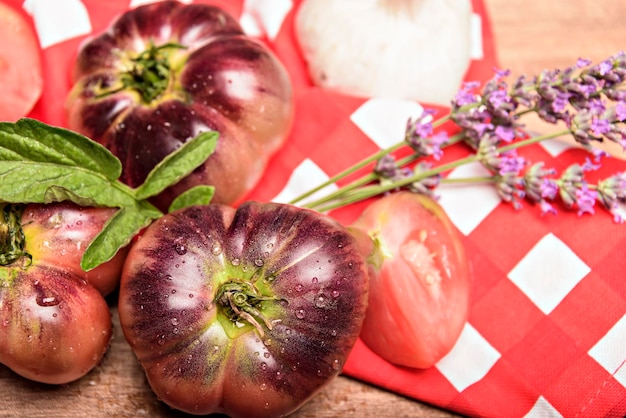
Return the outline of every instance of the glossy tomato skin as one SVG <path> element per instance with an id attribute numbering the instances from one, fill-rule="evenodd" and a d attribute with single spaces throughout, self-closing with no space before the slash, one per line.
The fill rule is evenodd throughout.
<path id="1" fill-rule="evenodd" d="M 111 318 L 107 303 L 97 290 L 77 275 L 52 266 L 33 265 L 23 269 L 2 267 L 0 282 L 0 330 L 2 334 L 0 341 L 0 362 L 27 379 L 50 384 L 64 384 L 78 379 L 86 374 L 98 364 L 108 348 L 111 336 Z"/>
<path id="2" fill-rule="evenodd" d="M 122 330 L 145 371 L 150 385 L 159 398 L 174 408 L 195 414 L 224 413 L 234 417 L 268 417 L 283 416 L 296 410 L 339 373 L 358 336 L 366 307 L 368 286 L 367 264 L 354 238 L 337 222 L 319 213 L 282 204 L 246 202 L 236 209 L 221 205 L 192 207 L 164 216 L 149 227 L 131 249 L 123 271 L 118 308 Z M 219 296 L 225 284 L 251 284 L 265 300 L 256 305 L 258 328 L 245 318 L 229 316 Z"/>
<path id="3" fill-rule="evenodd" d="M 69 210 L 67 205 L 61 204 L 58 212 L 54 210 L 56 203 L 45 207 L 38 205 L 27 206 L 21 221 L 26 223 L 24 255 L 0 267 L 0 358 L 0 362 L 25 378 L 49 384 L 63 384 L 79 379 L 99 363 L 109 346 L 111 335 L 111 317 L 107 303 L 101 293 L 86 280 L 84 272 L 71 261 L 73 252 L 79 251 L 73 245 L 66 246 L 67 240 L 58 241 L 46 232 L 47 227 L 40 227 L 43 232 L 41 238 L 33 234 L 43 219 L 57 218 Z M 46 237 L 51 237 L 51 241 L 45 241 Z M 77 235 L 81 230 L 74 230 Z"/>
<path id="4" fill-rule="evenodd" d="M 97 289 L 104 296 L 106 296 L 118 287 L 125 258 L 128 251 L 128 247 L 121 248 L 113 259 L 85 273 L 80 266 L 81 258 L 90 243 L 102 229 L 116 209 L 108 208 L 83 207 L 69 202 L 62 202 L 48 205 L 38 204 L 28 205 L 22 215 L 22 227 L 26 236 L 27 248 L 32 257 L 42 263 L 55 265 L 64 270 L 75 272 Z"/>
<path id="5" fill-rule="evenodd" d="M 451 350 L 458 338 L 467 320 L 468 315 L 471 281 L 471 268 L 459 233 L 437 202 L 426 196 L 408 192 L 398 192 L 381 197 L 368 206 L 351 227 L 365 232 L 372 238 L 376 248 L 371 259 L 374 269 L 371 275 L 369 303 L 360 338 L 374 352 L 389 362 L 407 367 L 424 368 L 431 367 Z"/>
<path id="6" fill-rule="evenodd" d="M 190 139 L 207 130 L 217 130 L 220 134 L 217 149 L 202 167 L 158 197 L 154 203 L 164 210 L 175 196 L 194 185 L 207 184 L 216 186 L 215 203 L 232 203 L 243 197 L 259 180 L 269 159 L 285 141 L 291 127 L 293 116 L 293 93 L 290 79 L 283 65 L 265 45 L 246 36 L 234 18 L 216 7 L 202 4 L 185 5 L 170 0 L 131 9 L 115 21 L 107 32 L 84 43 L 79 52 L 73 74 L 74 86 L 66 101 L 69 128 L 105 145 L 123 162 L 122 180 L 134 188 L 142 183 L 150 170 L 166 156 Z M 158 47 L 171 43 L 181 46 L 162 49 L 162 55 L 170 68 L 171 77 L 162 93 L 146 101 L 134 88 L 121 88 L 124 74 L 130 67 L 131 60 L 154 45 Z"/>
<path id="7" fill-rule="evenodd" d="M 15 9 L 4 2 L 0 2 L 0 37 L 3 41 L 0 45 L 0 92 L 0 121 L 7 121 L 14 122 L 23 117 L 27 116 L 36 104 L 40 97 L 43 89 L 43 69 L 41 59 L 41 51 L 33 25 L 23 10 Z"/>

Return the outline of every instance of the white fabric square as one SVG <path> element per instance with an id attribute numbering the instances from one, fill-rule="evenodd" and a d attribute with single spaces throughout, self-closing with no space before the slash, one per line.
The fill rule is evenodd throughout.
<path id="1" fill-rule="evenodd" d="M 414 101 L 410 100 L 383 98 L 372 98 L 364 103 L 350 116 L 350 120 L 367 136 L 383 150 L 404 140 L 407 122 L 410 117 L 414 119 L 422 114 L 423 108 L 420 104 Z"/>
<path id="2" fill-rule="evenodd" d="M 280 193 L 271 200 L 280 203 L 286 203 L 305 192 L 314 188 L 328 180 L 329 176 L 318 166 L 311 160 L 307 158 L 294 170 L 290 176 L 286 185 Z M 300 205 L 326 195 L 339 189 L 336 184 L 332 184 L 315 193 L 297 204 Z"/>
<path id="3" fill-rule="evenodd" d="M 595 360 L 617 380 L 622 386 L 626 387 L 626 314 L 589 350 L 589 355 Z"/>
<path id="4" fill-rule="evenodd" d="M 448 215 L 450 219 L 464 235 L 469 235 L 502 201 L 492 183 L 471 183 L 449 184 L 442 183 L 435 192 L 439 197 L 439 203 Z M 490 172 L 477 162 L 463 165 L 456 168 L 447 176 L 451 179 L 492 176 Z"/>
<path id="5" fill-rule="evenodd" d="M 539 240 L 535 245 L 508 274 L 508 278 L 520 288 L 543 313 L 549 314 L 582 279 L 590 272 L 590 268 L 564 243 L 553 234 L 549 233 Z"/>
<path id="6" fill-rule="evenodd" d="M 73 38 L 91 33 L 92 29 L 89 15 L 85 6 L 80 0 L 25 0 L 22 6 L 27 13 L 32 16 L 42 50 L 46 48 Z"/>
<path id="7" fill-rule="evenodd" d="M 475 328 L 468 323 L 466 323 L 462 332 L 454 347 L 448 354 L 434 365 L 449 381 L 454 386 L 457 391 L 461 392 L 468 387 L 482 379 L 499 359 L 501 355 Z"/>
<path id="8" fill-rule="evenodd" d="M 562 418 L 562 416 L 544 397 L 540 396 L 532 408 L 523 418 Z"/>
<path id="9" fill-rule="evenodd" d="M 131 0 L 129 4 L 129 9 L 131 9 L 142 5 L 159 2 L 164 0 Z M 186 4 L 191 4 L 193 0 L 177 0 L 180 2 Z"/>
<path id="10" fill-rule="evenodd" d="M 538 143 L 543 148 L 553 157 L 557 157 L 566 150 L 577 147 L 574 144 L 566 142 L 567 141 L 556 139 L 552 139 L 548 140 L 545 140 Z"/>
<path id="11" fill-rule="evenodd" d="M 483 43 L 482 34 L 482 19 L 480 15 L 473 12 L 471 16 L 470 28 L 471 32 L 470 37 L 471 40 L 470 45 L 470 58 L 474 60 L 482 60 L 484 57 Z"/>
<path id="12" fill-rule="evenodd" d="M 293 7 L 292 0 L 244 0 L 243 9 L 240 19 L 240 23 L 246 35 L 258 37 L 265 35 L 271 40 L 274 40 L 278 34 L 285 18 Z"/>

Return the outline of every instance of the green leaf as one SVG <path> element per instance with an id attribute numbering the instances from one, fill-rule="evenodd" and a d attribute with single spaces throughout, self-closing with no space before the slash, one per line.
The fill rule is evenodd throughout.
<path id="1" fill-rule="evenodd" d="M 195 205 L 205 205 L 209 204 L 213 197 L 215 192 L 215 186 L 200 185 L 192 188 L 178 195 L 171 204 L 168 211 L 170 213 L 176 210 Z"/>
<path id="2" fill-rule="evenodd" d="M 111 180 L 117 180 L 121 174 L 122 168 L 120 161 L 104 147 L 94 141 L 77 133 L 61 128 L 49 126 L 34 119 L 22 118 L 15 123 L 7 122 L 0 122 L 0 160 L 7 161 L 39 162 L 69 166 L 74 166 L 98 173 Z"/>
<path id="3" fill-rule="evenodd" d="M 163 215 L 160 211 L 145 201 L 136 205 L 122 208 L 117 211 L 109 220 L 87 248 L 81 260 L 81 266 L 83 270 L 88 271 L 113 258 L 119 250 L 128 244 L 133 237 L 154 220 Z"/>
<path id="4" fill-rule="evenodd" d="M 134 205 L 137 200 L 133 195 L 133 190 L 118 181 L 113 182 L 102 174 L 93 172 L 79 167 L 47 163 L 16 161 L 0 161 L 0 201 L 15 203 L 48 203 L 68 199 L 80 204 L 87 202 L 94 206 L 118 207 Z"/>
<path id="5" fill-rule="evenodd" d="M 182 145 L 181 147 L 164 158 L 148 175 L 144 183 L 135 190 L 137 199 L 145 199 L 157 195 L 165 189 L 185 177 L 204 162 L 214 151 L 218 141 L 219 133 L 215 131 L 208 131 L 200 134 L 196 137 Z"/>

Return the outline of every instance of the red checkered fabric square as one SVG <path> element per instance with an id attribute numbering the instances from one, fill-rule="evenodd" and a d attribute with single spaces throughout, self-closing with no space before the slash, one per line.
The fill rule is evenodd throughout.
<path id="1" fill-rule="evenodd" d="M 454 350 L 440 363 L 425 371 L 398 367 L 381 360 L 359 340 L 343 370 L 345 374 L 395 392 L 469 416 L 517 417 L 572 416 L 622 416 L 626 414 L 626 257 L 626 226 L 615 224 L 607 213 L 581 217 L 560 207 L 558 216 L 540 215 L 539 209 L 527 203 L 518 211 L 494 199 L 492 192 L 477 191 L 466 200 L 479 211 L 470 218 L 459 205 L 449 204 L 446 208 L 461 232 L 474 269 L 470 318 Z M 266 2 L 250 0 L 195 0 L 219 5 L 234 15 L 249 18 L 262 41 L 266 42 L 289 69 L 296 95 L 296 119 L 286 146 L 272 159 L 264 178 L 248 199 L 276 200 L 313 186 L 379 149 L 377 134 L 361 122 L 376 119 L 389 103 L 335 94 L 312 86 L 293 34 L 293 17 L 300 0 L 280 2 L 290 7 L 259 10 Z M 72 25 L 66 25 L 48 0 L 32 0 L 27 2 L 42 44 L 46 81 L 42 98 L 30 116 L 54 125 L 65 126 L 63 101 L 70 87 L 70 71 L 79 43 L 89 35 L 104 30 L 114 16 L 143 1 L 115 0 L 71 0 L 61 13 L 73 18 Z M 496 62 L 489 22 L 482 0 L 472 0 L 473 11 L 483 25 L 478 28 L 483 56 L 472 61 L 465 80 L 485 81 L 492 76 Z M 584 163 L 584 153 L 569 149 L 559 151 L 536 144 L 519 152 L 532 161 L 546 161 L 546 166 L 561 169 L 574 162 Z M 589 175 L 601 177 L 626 167 L 622 160 L 607 160 L 602 169 Z M 363 204 L 332 213 L 342 222 L 349 222 L 363 209 Z M 446 151 L 446 159 L 467 153 L 460 146 Z M 374 128 L 394 128 L 389 119 Z M 8 0 L 20 9 L 22 0 Z M 450 202 L 445 194 L 441 203 Z"/>

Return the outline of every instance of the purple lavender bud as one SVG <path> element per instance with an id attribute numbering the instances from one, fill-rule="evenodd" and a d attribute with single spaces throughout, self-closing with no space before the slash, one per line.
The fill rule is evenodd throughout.
<path id="1" fill-rule="evenodd" d="M 544 169 L 544 162 L 539 162 L 532 165 L 526 172 L 523 178 L 524 189 L 528 198 L 535 202 L 539 202 L 545 198 L 554 199 L 558 191 L 558 187 L 554 181 L 548 178 L 557 172 L 553 169 Z"/>
<path id="2" fill-rule="evenodd" d="M 398 172 L 398 169 L 395 158 L 391 154 L 386 154 L 378 160 L 376 164 L 374 169 L 374 173 L 382 177 L 387 179 L 391 179 L 395 178 Z"/>
<path id="3" fill-rule="evenodd" d="M 412 183 L 407 186 L 408 190 L 417 193 L 424 194 L 436 199 L 437 197 L 434 193 L 434 189 L 439 186 L 441 179 L 440 173 L 435 175 L 426 177 L 418 181 Z M 414 175 L 419 175 L 428 171 L 432 169 L 432 167 L 429 163 L 425 162 L 421 162 L 416 165 L 412 173 Z"/>
<path id="4" fill-rule="evenodd" d="M 510 173 L 508 174 L 497 177 L 496 186 L 496 190 L 501 199 L 506 202 L 512 203 L 515 209 L 520 209 L 521 207 L 520 199 L 524 199 L 525 195 L 523 188 L 523 183 L 522 179 L 514 174 Z"/>
<path id="5" fill-rule="evenodd" d="M 552 101 L 551 106 L 552 110 L 556 113 L 562 113 L 566 111 L 566 108 L 569 102 L 569 100 L 572 96 L 572 94 L 568 92 L 558 92 L 554 100 Z"/>

